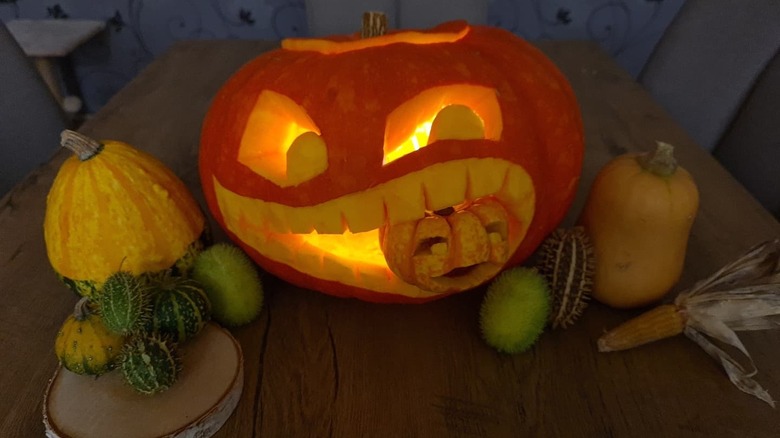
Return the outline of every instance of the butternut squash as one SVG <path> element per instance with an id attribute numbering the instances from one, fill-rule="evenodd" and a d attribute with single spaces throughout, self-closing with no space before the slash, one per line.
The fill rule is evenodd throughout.
<path id="1" fill-rule="evenodd" d="M 601 169 L 592 186 L 580 219 L 593 243 L 596 261 L 593 289 L 593 298 L 615 308 L 632 308 L 644 306 L 660 299 L 676 284 L 682 273 L 690 231 L 698 209 L 699 197 L 696 185 L 691 175 L 676 163 L 671 145 L 659 141 L 655 152 L 643 154 L 624 154 L 613 159 Z"/>

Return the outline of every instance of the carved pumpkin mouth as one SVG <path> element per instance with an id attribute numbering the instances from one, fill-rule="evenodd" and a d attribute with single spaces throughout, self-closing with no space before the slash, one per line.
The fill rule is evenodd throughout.
<path id="1" fill-rule="evenodd" d="M 213 177 L 216 198 L 227 229 L 244 243 L 256 249 L 262 256 L 322 279 L 379 292 L 424 298 L 475 287 L 496 274 L 522 241 L 533 216 L 535 207 L 535 191 L 531 178 L 522 167 L 505 160 L 494 158 L 472 158 L 438 163 L 370 188 L 313 206 L 295 207 L 241 196 L 224 187 L 217 178 Z M 401 250 L 382 248 L 389 234 L 418 229 L 423 222 L 427 224 L 440 219 L 452 224 L 451 236 L 455 240 L 447 249 L 464 247 L 456 242 L 475 242 L 456 225 L 465 216 L 478 218 L 483 226 L 479 234 L 487 237 L 488 257 L 452 259 L 444 263 L 432 262 L 421 270 L 410 271 L 392 260 L 413 260 L 422 255 L 419 243 L 438 235 L 419 233 L 421 239 L 404 242 Z M 503 235 L 489 219 L 497 215 L 506 223 Z M 507 251 L 501 258 L 495 254 L 497 239 L 506 239 L 499 245 Z M 429 240 L 431 253 L 446 249 Z M 455 206 L 451 215 L 431 214 Z M 412 254 L 401 254 L 409 247 Z M 480 228 L 467 225 L 464 230 Z"/>

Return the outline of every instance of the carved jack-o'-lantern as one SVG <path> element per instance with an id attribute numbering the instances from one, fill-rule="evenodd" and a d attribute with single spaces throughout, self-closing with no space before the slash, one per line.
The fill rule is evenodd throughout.
<path id="1" fill-rule="evenodd" d="M 542 53 L 507 31 L 452 21 L 426 31 L 401 31 L 363 39 L 349 36 L 324 39 L 287 39 L 280 49 L 265 53 L 244 66 L 217 93 L 203 125 L 200 154 L 200 172 L 206 200 L 218 223 L 266 270 L 294 284 L 332 294 L 380 302 L 429 300 L 486 283 L 503 268 L 522 262 L 561 221 L 572 200 L 580 174 L 583 151 L 583 132 L 576 100 L 565 78 Z"/>

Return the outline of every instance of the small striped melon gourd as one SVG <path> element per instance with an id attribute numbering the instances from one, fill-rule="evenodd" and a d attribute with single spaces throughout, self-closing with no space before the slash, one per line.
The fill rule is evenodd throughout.
<path id="1" fill-rule="evenodd" d="M 73 314 L 66 319 L 58 333 L 55 342 L 55 353 L 63 367 L 76 374 L 100 375 L 114 368 L 123 346 L 125 338 L 108 330 L 99 316 L 93 313 L 87 298 L 83 298 L 76 304 Z"/>
<path id="2" fill-rule="evenodd" d="M 206 229 L 206 222 L 201 210 L 184 183 L 169 169 L 155 158 L 125 143 L 117 141 L 98 142 L 74 131 L 63 131 L 62 145 L 76 153 L 62 164 L 48 194 L 44 226 L 44 234 L 48 258 L 53 268 L 69 287 L 82 296 L 94 297 L 98 294 L 104 281 L 120 268 L 136 275 L 155 275 L 172 268 L 181 271 L 188 269 L 194 257 L 202 247 Z"/>
<path id="3" fill-rule="evenodd" d="M 153 394 L 165 391 L 171 387 L 177 379 L 181 368 L 181 362 L 173 342 L 154 335 L 148 336 L 136 337 L 130 340 L 123 349 L 121 363 L 121 370 L 126 382 L 137 391 L 144 394 Z"/>
<path id="4" fill-rule="evenodd" d="M 147 331 L 166 336 L 176 343 L 182 342 L 195 336 L 211 318 L 211 304 L 202 286 L 195 280 L 178 277 L 171 277 L 165 279 L 150 291 L 152 312 L 146 323 Z"/>

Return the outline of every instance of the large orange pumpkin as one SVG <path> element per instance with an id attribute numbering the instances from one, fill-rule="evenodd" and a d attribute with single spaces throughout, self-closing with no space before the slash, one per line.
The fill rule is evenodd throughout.
<path id="1" fill-rule="evenodd" d="M 339 296 L 349 296 L 377 302 L 426 301 L 469 289 L 489 280 L 504 268 L 522 262 L 561 221 L 572 201 L 581 170 L 583 151 L 583 131 L 577 103 L 567 80 L 544 54 L 514 35 L 500 29 L 449 22 L 427 31 L 401 31 L 365 39 L 356 36 L 284 40 L 280 49 L 263 54 L 240 69 L 218 92 L 203 124 L 199 164 L 205 198 L 218 224 L 266 270 L 294 284 Z"/>

